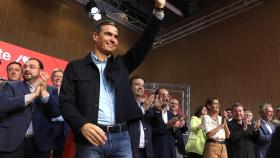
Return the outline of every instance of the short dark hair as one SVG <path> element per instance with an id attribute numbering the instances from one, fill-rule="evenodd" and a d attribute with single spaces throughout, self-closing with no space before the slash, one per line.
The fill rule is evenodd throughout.
<path id="1" fill-rule="evenodd" d="M 143 77 L 136 75 L 135 75 L 131 77 L 129 81 L 130 85 L 131 86 L 134 80 L 138 79 L 142 79 L 144 82 L 145 84 L 145 79 Z"/>
<path id="2" fill-rule="evenodd" d="M 200 117 L 202 109 L 206 106 L 203 105 L 201 106 L 199 106 L 196 110 L 194 114 L 196 117 Z"/>
<path id="3" fill-rule="evenodd" d="M 212 104 L 214 100 L 218 100 L 219 102 L 219 99 L 215 97 L 211 98 L 208 98 L 205 103 L 205 106 L 210 105 Z"/>
<path id="4" fill-rule="evenodd" d="M 234 109 L 230 108 L 228 108 L 224 111 L 232 111 Z"/>
<path id="5" fill-rule="evenodd" d="M 13 61 L 9 63 L 6 68 L 6 71 L 8 71 L 8 67 L 13 64 L 16 64 L 20 66 L 22 71 L 22 67 L 21 63 L 14 61 Z"/>
<path id="6" fill-rule="evenodd" d="M 244 105 L 238 102 L 234 103 L 232 106 L 232 110 L 237 107 L 242 107 L 243 109 L 244 110 L 245 110 Z"/>
<path id="7" fill-rule="evenodd" d="M 31 60 L 36 60 L 39 64 L 40 69 L 43 70 L 44 69 L 44 65 L 43 65 L 42 61 L 37 58 L 29 58 L 28 61 Z"/>
<path id="8" fill-rule="evenodd" d="M 94 29 L 94 33 L 95 32 L 99 34 L 101 30 L 101 27 L 104 25 L 109 25 L 113 26 L 117 28 L 117 26 L 115 22 L 111 20 L 107 19 L 102 21 L 101 21 L 98 23 L 96 25 Z"/>

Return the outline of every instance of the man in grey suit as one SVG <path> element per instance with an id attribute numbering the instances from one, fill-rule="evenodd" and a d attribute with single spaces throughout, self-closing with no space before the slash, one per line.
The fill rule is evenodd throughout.
<path id="1" fill-rule="evenodd" d="M 260 119 L 259 138 L 259 143 L 257 144 L 255 150 L 256 148 L 255 154 L 256 152 L 256 158 L 266 158 L 267 152 L 270 146 L 272 138 L 272 136 L 275 130 L 275 125 L 272 124 L 271 121 L 273 117 L 273 109 L 272 105 L 268 103 L 265 103 L 259 107 L 260 114 L 261 118 Z"/>

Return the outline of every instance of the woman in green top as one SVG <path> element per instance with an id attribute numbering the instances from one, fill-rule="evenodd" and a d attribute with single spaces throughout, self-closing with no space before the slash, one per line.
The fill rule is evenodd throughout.
<path id="1" fill-rule="evenodd" d="M 192 115 L 190 126 L 191 131 L 189 136 L 188 141 L 185 148 L 189 155 L 189 158 L 202 158 L 204 147 L 206 141 L 206 137 L 204 132 L 202 128 L 201 127 L 201 120 L 202 116 L 207 114 L 207 110 L 205 106 L 200 106 L 196 111 L 194 115 L 193 117 Z"/>

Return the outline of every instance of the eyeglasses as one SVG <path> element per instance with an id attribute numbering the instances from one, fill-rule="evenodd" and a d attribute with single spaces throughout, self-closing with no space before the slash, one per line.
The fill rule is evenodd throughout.
<path id="1" fill-rule="evenodd" d="M 24 64 L 23 69 L 31 68 L 29 69 L 38 69 L 39 67 L 35 65 L 31 64 L 29 65 L 25 65 Z"/>

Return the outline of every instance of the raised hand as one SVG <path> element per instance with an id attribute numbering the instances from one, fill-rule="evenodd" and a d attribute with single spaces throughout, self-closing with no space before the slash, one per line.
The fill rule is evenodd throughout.
<path id="1" fill-rule="evenodd" d="M 154 101 L 154 99 L 155 101 L 154 94 L 150 94 L 147 98 L 146 96 L 143 103 L 144 105 L 144 111 L 146 111 L 150 108 Z"/>
<path id="2" fill-rule="evenodd" d="M 162 110 L 163 102 L 161 97 L 158 96 L 160 95 L 156 95 L 154 101 L 154 106 L 157 111 L 161 111 Z"/>
<path id="3" fill-rule="evenodd" d="M 259 119 L 255 121 L 254 125 L 254 129 L 257 130 L 259 129 L 260 125 L 260 120 Z"/>
<path id="4" fill-rule="evenodd" d="M 48 94 L 47 88 L 48 84 L 49 76 L 46 72 L 41 72 L 40 75 L 39 86 L 41 87 L 40 96 L 42 97 L 46 97 Z"/>
<path id="5" fill-rule="evenodd" d="M 246 130 L 248 126 L 248 118 L 247 117 L 243 117 L 242 122 L 243 129 Z"/>
<path id="6" fill-rule="evenodd" d="M 185 126 L 185 120 L 183 118 L 179 118 L 175 123 L 173 126 L 173 128 L 181 128 Z"/>
<path id="7" fill-rule="evenodd" d="M 180 122 L 179 124 L 179 118 L 177 117 L 175 117 L 171 119 L 167 122 L 167 127 L 170 128 L 179 128 L 175 126 L 179 126 Z"/>
<path id="8" fill-rule="evenodd" d="M 227 113 L 226 111 L 223 111 L 222 120 L 222 124 L 226 124 L 227 122 L 227 116 L 228 118 Z"/>
<path id="9" fill-rule="evenodd" d="M 167 0 L 155 0 L 155 7 L 158 8 L 164 8 L 166 1 Z"/>
<path id="10" fill-rule="evenodd" d="M 31 94 L 31 100 L 33 100 L 39 96 L 41 91 L 41 87 L 38 85 L 35 89 Z"/>
<path id="11" fill-rule="evenodd" d="M 84 137 L 92 144 L 96 146 L 102 145 L 105 144 L 105 143 L 107 139 L 106 134 L 102 129 L 95 125 L 91 123 L 87 123 L 80 129 L 82 130 L 80 130 Z"/>

